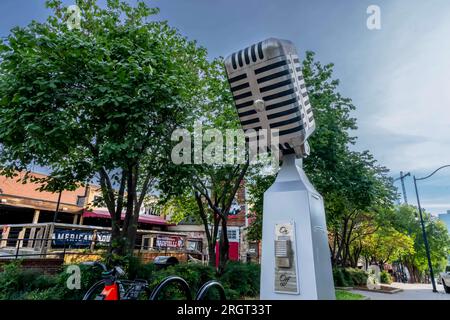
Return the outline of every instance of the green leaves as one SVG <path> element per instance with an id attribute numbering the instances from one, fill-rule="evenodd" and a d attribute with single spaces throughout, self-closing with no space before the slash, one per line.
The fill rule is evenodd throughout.
<path id="1" fill-rule="evenodd" d="M 139 2 L 136 7 L 117 1 L 109 1 L 106 8 L 100 8 L 92 1 L 77 1 L 83 16 L 82 31 L 70 30 L 65 27 L 64 15 L 65 9 L 60 1 L 47 1 L 47 5 L 56 13 L 47 23 L 34 22 L 24 28 L 15 28 L 6 43 L 1 46 L 1 77 L 0 92 L 2 96 L 0 122 L 9 124 L 8 128 L 1 128 L 0 142 L 4 143 L 6 159 L 14 153 L 25 166 L 30 157 L 37 163 L 47 163 L 52 159 L 65 158 L 67 162 L 77 162 L 70 149 L 84 149 L 78 156 L 85 156 L 91 152 L 92 142 L 96 145 L 98 157 L 93 157 L 94 167 L 106 166 L 111 169 L 121 166 L 131 158 L 135 161 L 144 155 L 143 148 L 170 146 L 166 128 L 180 127 L 192 111 L 193 102 L 205 98 L 202 94 L 205 83 L 198 77 L 209 67 L 204 50 L 188 41 L 165 23 L 157 22 L 145 22 L 146 17 L 159 11 Z M 162 135 L 166 137 L 157 144 L 149 143 L 151 138 Z M 125 20 L 116 19 L 121 13 Z"/>
<path id="2" fill-rule="evenodd" d="M 49 186 L 57 185 L 67 189 L 79 182 L 94 179 L 102 185 L 103 196 L 112 216 L 117 208 L 125 210 L 131 215 L 139 204 L 140 195 L 148 193 L 153 183 L 163 171 L 162 167 L 170 161 L 171 133 L 175 128 L 188 126 L 199 107 L 209 103 L 208 75 L 214 75 L 216 64 L 207 61 L 206 51 L 184 37 L 166 23 L 146 19 L 159 11 L 140 2 L 134 6 L 122 1 L 108 1 L 106 6 L 100 7 L 92 0 L 77 0 L 76 4 L 81 10 L 80 30 L 67 27 L 67 7 L 60 0 L 48 0 L 47 5 L 54 13 L 45 23 L 31 22 L 28 26 L 14 28 L 8 38 L 0 47 L 0 144 L 2 148 L 0 156 L 0 168 L 9 172 L 26 168 L 31 164 L 46 166 L 51 170 L 50 178 L 43 182 Z M 121 195 L 114 191 L 122 182 L 125 187 Z M 132 238 L 132 232 L 121 234 Z M 122 201 L 131 194 L 130 201 Z"/>
<path id="3" fill-rule="evenodd" d="M 426 254 L 422 231 L 420 222 L 418 218 L 419 213 L 417 208 L 412 206 L 404 205 L 396 208 L 393 218 L 391 219 L 393 227 L 400 232 L 409 236 L 414 240 L 414 252 L 405 256 L 408 262 L 413 265 L 422 273 L 428 270 Z M 428 213 L 424 212 L 424 217 L 425 227 L 430 248 L 431 258 L 433 266 L 436 272 L 443 270 L 447 262 L 447 256 L 450 251 L 450 238 L 446 226 L 440 221 L 435 219 Z"/>

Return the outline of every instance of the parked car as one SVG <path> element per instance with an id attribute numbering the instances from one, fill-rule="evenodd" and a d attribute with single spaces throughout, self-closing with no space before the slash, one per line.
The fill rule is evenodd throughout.
<path id="1" fill-rule="evenodd" d="M 450 294 L 450 266 L 447 266 L 445 272 L 441 272 L 439 276 L 439 278 L 444 288 L 445 292 Z"/>

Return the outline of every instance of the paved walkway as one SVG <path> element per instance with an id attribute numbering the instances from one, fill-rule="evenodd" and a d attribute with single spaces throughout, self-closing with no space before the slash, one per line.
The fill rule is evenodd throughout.
<path id="1" fill-rule="evenodd" d="M 432 292 L 432 284 L 414 284 L 392 283 L 391 286 L 404 290 L 403 291 L 392 294 L 379 293 L 366 291 L 352 290 L 352 292 L 361 294 L 368 297 L 372 300 L 450 300 L 450 294 L 445 294 L 444 290 L 442 285 L 436 284 L 438 293 Z"/>

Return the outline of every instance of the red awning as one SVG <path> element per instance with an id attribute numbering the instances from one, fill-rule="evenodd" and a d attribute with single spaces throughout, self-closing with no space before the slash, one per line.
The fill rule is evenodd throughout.
<path id="1" fill-rule="evenodd" d="M 141 223 L 157 225 L 169 225 L 170 223 L 163 218 L 163 217 L 151 215 L 140 215 L 138 221 Z M 83 213 L 83 217 L 88 218 L 92 217 L 95 218 L 100 218 L 109 219 L 111 218 L 109 212 L 100 210 L 90 211 L 85 210 Z M 121 217 L 122 221 L 124 218 L 125 214 L 123 213 Z"/>

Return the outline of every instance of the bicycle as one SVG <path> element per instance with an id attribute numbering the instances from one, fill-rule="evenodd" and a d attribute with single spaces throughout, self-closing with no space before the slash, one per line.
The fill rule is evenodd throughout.
<path id="1" fill-rule="evenodd" d="M 117 266 L 113 267 L 110 271 L 103 263 L 97 262 L 86 262 L 82 265 L 95 266 L 99 267 L 103 270 L 102 275 L 102 279 L 94 284 L 84 295 L 83 300 L 136 300 L 140 298 L 143 293 L 150 294 L 150 290 L 147 281 L 138 279 L 136 280 L 129 280 L 119 279 L 126 274 L 121 267 Z"/>
<path id="2" fill-rule="evenodd" d="M 150 300 L 156 300 L 168 285 L 177 284 L 186 297 L 186 300 L 192 300 L 192 296 L 189 285 L 183 278 L 176 276 L 170 276 L 161 281 L 152 291 L 147 281 L 139 279 L 133 280 L 129 280 L 119 279 L 126 274 L 121 267 L 116 266 L 109 270 L 102 262 L 86 262 L 82 265 L 97 266 L 103 270 L 102 275 L 102 279 L 94 284 L 84 295 L 83 300 L 136 300 L 145 296 Z M 210 289 L 215 288 L 217 289 L 221 300 L 226 300 L 225 292 L 223 286 L 214 279 L 205 283 L 198 291 L 195 300 L 205 300 Z"/>

